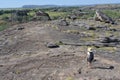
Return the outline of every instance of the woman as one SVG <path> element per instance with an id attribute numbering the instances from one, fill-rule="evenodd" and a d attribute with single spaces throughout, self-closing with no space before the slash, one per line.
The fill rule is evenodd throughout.
<path id="1" fill-rule="evenodd" d="M 92 52 L 92 48 L 88 48 L 87 55 L 87 61 L 89 68 L 92 68 L 91 62 L 92 63 L 94 59 L 94 53 Z"/>

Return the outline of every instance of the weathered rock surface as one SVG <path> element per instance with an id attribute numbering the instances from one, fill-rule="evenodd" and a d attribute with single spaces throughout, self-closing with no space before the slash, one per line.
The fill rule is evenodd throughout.
<path id="1" fill-rule="evenodd" d="M 58 48 L 60 46 L 55 43 L 51 42 L 48 43 L 46 43 L 46 47 L 51 48 Z"/>
<path id="2" fill-rule="evenodd" d="M 100 42 L 105 43 L 118 43 L 120 40 L 116 38 L 112 37 L 104 37 L 100 39 Z"/>
<path id="3" fill-rule="evenodd" d="M 45 20 L 46 21 L 51 20 L 51 19 L 48 13 L 41 11 L 37 11 L 39 12 L 36 12 L 35 18 L 39 20 Z"/>
<path id="4" fill-rule="evenodd" d="M 25 29 L 25 28 L 21 26 L 17 28 L 17 30 L 21 30 Z"/>
<path id="5" fill-rule="evenodd" d="M 69 15 L 66 17 L 69 19 L 75 20 L 76 18 L 77 20 L 77 16 L 73 14 Z"/>
<path id="6" fill-rule="evenodd" d="M 114 24 L 114 21 L 111 19 L 113 18 L 111 18 L 105 14 L 98 10 L 97 9 L 95 16 L 95 20 L 97 21 L 101 21 L 102 22 Z"/>
<path id="7" fill-rule="evenodd" d="M 63 19 L 61 19 L 58 23 L 58 25 L 63 26 L 68 26 L 69 25 L 67 21 Z"/>
<path id="8" fill-rule="evenodd" d="M 87 26 L 91 26 L 95 27 L 98 25 L 103 25 L 103 23 L 97 22 L 93 20 L 89 21 L 90 20 L 79 20 L 77 21 L 73 21 L 67 26 L 63 26 L 57 25 L 58 21 L 41 22 L 41 21 L 25 23 L 23 24 L 19 24 L 19 26 L 23 26 L 25 29 L 20 31 L 16 30 L 18 27 L 18 25 L 13 26 L 9 28 L 4 31 L 0 32 L 0 79 L 3 80 L 17 80 L 15 79 L 22 80 L 73 80 L 91 80 L 89 79 L 96 80 L 119 80 L 120 78 L 120 62 L 119 64 L 120 58 L 120 45 L 118 41 L 116 44 L 116 39 L 120 39 L 119 31 L 120 29 L 119 25 L 120 24 L 111 26 L 118 30 L 116 31 L 109 31 L 105 29 L 103 31 L 100 27 L 100 31 L 86 29 Z M 94 46 L 99 48 L 94 48 L 95 56 L 95 60 L 93 63 L 94 68 L 93 69 L 89 69 L 86 62 L 86 54 L 87 46 Z M 109 37 L 106 41 L 111 43 L 101 43 L 99 38 L 100 36 L 105 37 L 110 35 L 113 35 L 113 38 Z M 49 45 L 53 47 L 55 45 L 57 45 L 53 42 L 58 42 L 62 44 L 58 46 L 60 47 L 54 48 L 47 48 L 44 43 L 46 42 L 50 42 Z M 57 30 L 52 26 L 57 26 Z M 80 32 L 77 35 L 76 32 Z M 113 47 L 108 47 L 111 46 Z"/>

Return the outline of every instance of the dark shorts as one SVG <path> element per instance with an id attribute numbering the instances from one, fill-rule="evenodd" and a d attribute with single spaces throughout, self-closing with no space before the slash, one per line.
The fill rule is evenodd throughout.
<path id="1" fill-rule="evenodd" d="M 91 63 L 92 62 L 94 58 L 94 54 L 92 53 L 91 52 L 89 57 L 87 57 L 87 61 Z"/>
<path id="2" fill-rule="evenodd" d="M 91 63 L 93 61 L 94 57 L 91 57 L 87 58 L 87 61 Z"/>

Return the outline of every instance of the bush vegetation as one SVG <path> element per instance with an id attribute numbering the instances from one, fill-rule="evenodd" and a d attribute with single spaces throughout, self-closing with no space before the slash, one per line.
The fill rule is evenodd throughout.
<path id="1" fill-rule="evenodd" d="M 48 11 L 46 12 L 50 15 L 51 19 L 56 20 L 54 19 L 63 18 L 66 16 L 67 16 L 68 13 L 66 12 L 54 12 Z"/>
<path id="2" fill-rule="evenodd" d="M 4 21 L 0 21 L 0 31 L 2 31 L 6 29 L 7 27 L 8 29 L 8 26 L 6 22 Z"/>
<path id="3" fill-rule="evenodd" d="M 60 18 L 64 18 L 68 16 L 68 15 L 72 13 L 73 10 L 78 10 L 78 11 L 83 7 L 66 7 L 62 8 L 63 7 L 59 8 L 53 8 L 39 9 L 26 9 L 30 12 L 28 12 L 27 21 L 26 22 L 33 20 L 33 19 L 35 15 L 35 11 L 41 10 L 44 11 L 49 14 L 52 20 L 55 20 Z M 4 21 L 6 23 L 10 23 L 11 16 L 12 10 L 11 9 L 7 9 L 5 10 L 0 10 L 0 21 Z M 120 10 L 116 9 L 118 10 L 115 9 L 115 10 L 108 9 L 110 10 L 103 10 L 103 14 L 104 13 L 114 19 L 119 19 L 120 17 Z M 77 16 L 77 19 L 86 19 L 93 18 L 95 13 L 95 11 L 93 10 L 84 10 L 86 9 L 80 11 L 88 13 L 86 14 L 81 16 Z M 1 24 L 0 22 L 1 30 L 3 30 L 4 26 L 5 25 L 7 24 Z M 18 22 L 22 22 L 22 19 L 19 17 Z M 22 9 L 14 9 L 17 10 L 24 10 Z M 25 17 L 24 17 L 24 19 L 27 19 Z M 23 22 L 24 21 L 26 20 L 23 20 Z"/>
<path id="4" fill-rule="evenodd" d="M 116 10 L 103 10 L 103 12 L 109 16 L 114 19 L 120 18 L 120 11 Z"/>

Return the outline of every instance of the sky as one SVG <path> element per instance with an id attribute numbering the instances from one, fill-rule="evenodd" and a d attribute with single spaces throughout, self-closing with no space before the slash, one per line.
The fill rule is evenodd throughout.
<path id="1" fill-rule="evenodd" d="M 96 4 L 100 4 L 115 3 L 120 3 L 120 0 L 0 0 L 0 8 L 11 8 L 22 7 L 24 5 L 85 5 Z"/>

